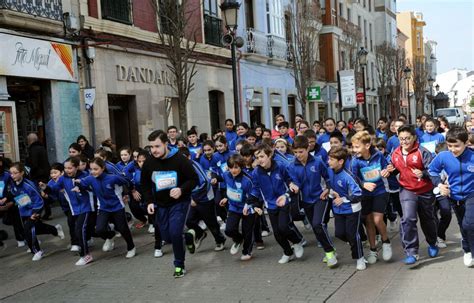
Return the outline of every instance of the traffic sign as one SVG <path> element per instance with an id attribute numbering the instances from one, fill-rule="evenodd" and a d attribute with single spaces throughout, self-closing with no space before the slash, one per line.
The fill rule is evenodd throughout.
<path id="1" fill-rule="evenodd" d="M 321 100 L 321 90 L 319 86 L 314 86 L 316 87 L 308 87 L 307 90 L 307 100 L 310 101 L 314 101 Z"/>
<path id="2" fill-rule="evenodd" d="M 322 89 L 322 93 L 321 91 L 323 101 L 328 102 L 333 102 L 337 97 L 337 89 L 332 86 L 328 85 Z"/>
<path id="3" fill-rule="evenodd" d="M 365 100 L 364 97 L 364 93 L 362 92 L 358 92 L 357 95 L 357 103 L 360 104 L 364 104 Z"/>

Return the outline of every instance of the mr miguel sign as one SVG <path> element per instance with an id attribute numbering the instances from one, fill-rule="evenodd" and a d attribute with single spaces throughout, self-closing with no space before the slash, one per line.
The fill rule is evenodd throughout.
<path id="1" fill-rule="evenodd" d="M 73 52 L 70 45 L 48 41 L 38 40 L 0 33 L 0 41 L 2 41 L 0 45 L 0 74 L 16 76 L 72 81 L 77 81 L 74 69 Z"/>

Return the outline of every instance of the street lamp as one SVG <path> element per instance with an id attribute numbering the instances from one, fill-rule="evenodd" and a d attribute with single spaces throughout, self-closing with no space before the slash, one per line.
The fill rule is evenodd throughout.
<path id="1" fill-rule="evenodd" d="M 412 70 L 411 70 L 407 65 L 403 71 L 407 82 L 407 87 L 406 85 L 407 91 L 408 111 L 408 118 L 410 125 L 411 123 L 411 105 L 409 91 L 409 81 L 411 77 Z"/>
<path id="2" fill-rule="evenodd" d="M 238 12 L 241 4 L 234 0 L 225 0 L 220 6 L 222 12 L 224 16 L 225 26 L 228 32 L 222 39 L 224 45 L 230 45 L 231 47 L 232 70 L 233 80 L 234 108 L 235 116 L 235 122 L 236 124 L 240 122 L 239 111 L 240 113 L 239 100 L 239 96 L 237 79 L 236 56 L 236 47 L 241 47 L 243 44 L 243 39 L 240 37 L 236 37 L 236 30 L 238 26 Z"/>
<path id="3" fill-rule="evenodd" d="M 435 80 L 430 76 L 427 81 L 430 88 L 431 107 L 432 117 L 434 117 L 434 102 L 433 89 L 433 85 Z"/>
<path id="4" fill-rule="evenodd" d="M 361 47 L 358 53 L 359 62 L 362 68 L 363 76 L 363 84 L 362 82 L 363 88 L 364 103 L 363 105 L 364 117 L 367 121 L 368 117 L 367 108 L 366 87 L 366 81 L 365 68 L 367 65 L 367 59 L 368 51 L 363 47 Z"/>

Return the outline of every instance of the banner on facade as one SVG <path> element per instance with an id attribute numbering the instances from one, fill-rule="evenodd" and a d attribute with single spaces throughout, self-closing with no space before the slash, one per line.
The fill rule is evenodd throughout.
<path id="1" fill-rule="evenodd" d="M 347 109 L 354 109 L 357 105 L 356 93 L 355 82 L 354 70 L 342 70 L 338 72 L 338 76 L 340 91 L 340 101 L 342 106 L 342 110 Z"/>
<path id="2" fill-rule="evenodd" d="M 95 88 L 88 88 L 84 89 L 84 96 L 85 106 L 87 110 L 91 109 L 94 104 L 96 93 L 96 92 Z"/>
<path id="3" fill-rule="evenodd" d="M 0 45 L 1 52 L 0 61 L 0 74 L 4 75 L 48 79 L 71 81 L 77 81 L 74 69 L 74 64 L 73 51 L 70 45 L 49 41 L 27 38 L 0 33 L 0 41 L 3 41 Z"/>

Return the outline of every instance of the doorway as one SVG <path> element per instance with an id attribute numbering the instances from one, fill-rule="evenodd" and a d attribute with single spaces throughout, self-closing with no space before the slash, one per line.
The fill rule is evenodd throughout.
<path id="1" fill-rule="evenodd" d="M 112 141 L 116 144 L 117 150 L 123 147 L 128 147 L 132 148 L 138 147 L 138 134 L 137 113 L 135 96 L 121 95 L 108 95 L 109 120 L 110 124 L 110 132 Z"/>
<path id="2" fill-rule="evenodd" d="M 215 90 L 211 91 L 210 90 L 208 94 L 209 98 L 209 106 L 210 120 L 211 132 L 214 133 L 217 129 L 221 129 L 221 122 L 224 121 L 225 117 L 221 117 L 222 114 L 225 113 L 224 102 L 223 103 L 224 97 L 224 96 L 223 92 Z"/>
<path id="3" fill-rule="evenodd" d="M 12 77 L 7 77 L 7 88 L 11 100 L 15 101 L 17 128 L 18 136 L 19 160 L 23 162 L 27 159 L 27 135 L 30 133 L 36 133 L 41 144 L 46 147 L 45 115 L 43 99 L 45 95 L 49 93 L 47 89 L 48 81 L 35 79 Z"/>

